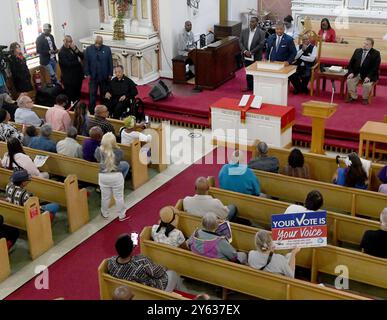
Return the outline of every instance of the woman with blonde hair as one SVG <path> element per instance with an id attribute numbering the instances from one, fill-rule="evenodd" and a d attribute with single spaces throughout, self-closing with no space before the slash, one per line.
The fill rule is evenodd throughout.
<path id="1" fill-rule="evenodd" d="M 109 206 L 112 196 L 114 196 L 116 207 L 120 221 L 123 221 L 127 219 L 124 204 L 124 185 L 125 177 L 129 170 L 129 163 L 122 161 L 123 154 L 122 150 L 118 148 L 116 138 L 113 133 L 106 133 L 101 140 L 101 146 L 96 149 L 95 153 L 95 157 L 100 164 L 99 180 L 99 184 L 101 192 L 101 213 L 104 218 L 109 218 Z"/>
<path id="2" fill-rule="evenodd" d="M 248 265 L 256 269 L 282 275 L 289 277 L 294 278 L 295 269 L 296 255 L 300 250 L 299 248 L 295 248 L 289 253 L 285 256 L 278 254 L 274 253 L 275 248 L 272 239 L 271 234 L 267 231 L 261 230 L 256 233 L 255 240 L 255 245 L 257 250 L 253 250 L 249 252 L 248 259 Z"/>

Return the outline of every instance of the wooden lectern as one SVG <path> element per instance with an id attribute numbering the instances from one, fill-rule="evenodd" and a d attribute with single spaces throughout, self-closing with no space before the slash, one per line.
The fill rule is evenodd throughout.
<path id="1" fill-rule="evenodd" d="M 324 149 L 325 125 L 326 119 L 328 119 L 336 112 L 337 108 L 337 104 L 329 103 L 318 101 L 310 101 L 302 104 L 303 108 L 303 115 L 307 116 L 312 118 L 312 132 L 311 153 L 321 154 L 325 154 Z"/>
<path id="2" fill-rule="evenodd" d="M 286 66 L 284 62 L 256 62 L 246 68 L 246 75 L 252 75 L 254 79 L 254 95 L 262 96 L 263 100 L 263 103 L 286 106 L 288 105 L 288 89 L 289 77 L 296 72 L 297 67 L 292 65 Z"/>

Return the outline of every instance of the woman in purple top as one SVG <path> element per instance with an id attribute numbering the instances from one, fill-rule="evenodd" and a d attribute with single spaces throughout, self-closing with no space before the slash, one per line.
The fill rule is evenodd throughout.
<path id="1" fill-rule="evenodd" d="M 89 134 L 90 138 L 85 140 L 83 144 L 83 159 L 91 162 L 97 162 L 97 161 L 94 156 L 95 151 L 100 145 L 103 134 L 103 132 L 101 128 L 97 126 L 95 126 L 90 129 Z"/>

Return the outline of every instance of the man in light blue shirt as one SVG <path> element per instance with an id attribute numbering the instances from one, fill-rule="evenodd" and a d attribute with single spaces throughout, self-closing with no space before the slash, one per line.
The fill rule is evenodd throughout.
<path id="1" fill-rule="evenodd" d="M 32 100 L 29 96 L 23 96 L 18 99 L 18 108 L 15 113 L 15 122 L 19 124 L 23 124 L 28 126 L 32 126 L 39 127 L 44 123 L 44 121 L 38 117 L 38 116 L 32 109 L 34 105 L 34 104 Z"/>
<path id="2" fill-rule="evenodd" d="M 245 164 L 241 164 L 242 160 L 242 156 L 238 150 L 234 152 L 229 164 L 225 164 L 220 171 L 219 176 L 218 175 L 219 180 L 220 188 L 227 190 L 250 195 L 254 195 L 259 196 L 261 191 L 259 182 L 257 178 L 251 169 Z"/>
<path id="3" fill-rule="evenodd" d="M 56 148 L 56 144 L 52 139 L 51 141 L 50 137 L 52 133 L 52 129 L 51 125 L 47 124 L 44 124 L 41 129 L 40 136 L 31 138 L 30 142 L 28 146 L 29 147 L 33 149 L 45 151 L 55 153 L 57 152 Z"/>

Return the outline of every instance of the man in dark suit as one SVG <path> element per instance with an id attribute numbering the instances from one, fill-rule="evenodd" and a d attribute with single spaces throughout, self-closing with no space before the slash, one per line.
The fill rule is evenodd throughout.
<path id="1" fill-rule="evenodd" d="M 56 77 L 57 65 L 56 55 L 58 52 L 53 35 L 51 33 L 51 29 L 52 29 L 50 24 L 43 24 L 43 32 L 36 40 L 36 49 L 39 56 L 40 61 L 40 65 L 45 67 L 50 76 L 52 85 L 60 84 Z"/>
<path id="2" fill-rule="evenodd" d="M 356 49 L 350 61 L 348 69 L 347 85 L 348 91 L 348 97 L 346 101 L 349 103 L 357 100 L 358 96 L 357 91 L 357 86 L 360 80 L 363 82 L 363 97 L 362 104 L 367 105 L 369 96 L 374 83 L 379 79 L 379 69 L 381 62 L 380 52 L 374 49 L 374 40 L 371 38 L 366 38 L 363 45 L 363 48 Z"/>
<path id="3" fill-rule="evenodd" d="M 283 22 L 276 25 L 276 34 L 271 35 L 267 40 L 267 52 L 266 50 L 267 57 L 266 57 L 268 61 L 273 61 L 286 62 L 287 65 L 292 64 L 295 59 L 297 52 L 294 42 L 293 38 L 284 33 L 285 29 Z"/>
<path id="4" fill-rule="evenodd" d="M 77 48 L 73 41 L 71 36 L 67 35 L 64 40 L 63 46 L 59 52 L 59 63 L 61 70 L 61 74 L 65 92 L 70 101 L 74 102 L 80 99 L 82 83 L 84 78 L 83 67 L 81 62 L 84 57 L 83 53 Z"/>
<path id="5" fill-rule="evenodd" d="M 242 52 L 245 67 L 248 67 L 256 61 L 262 61 L 262 52 L 264 47 L 265 41 L 265 34 L 258 26 L 258 18 L 253 16 L 250 20 L 250 27 L 242 31 L 240 39 L 240 48 Z M 247 87 L 244 91 L 253 91 L 253 76 L 247 74 L 246 78 L 247 82 Z"/>
<path id="6" fill-rule="evenodd" d="M 96 105 L 96 101 L 98 89 L 99 88 L 101 97 L 105 96 L 109 81 L 112 77 L 113 73 L 113 63 L 111 49 L 103 44 L 103 39 L 101 36 L 97 36 L 94 45 L 89 46 L 86 50 L 85 55 L 85 63 L 84 68 L 85 74 L 89 79 L 90 102 L 89 107 L 90 114 L 94 114 L 94 110 Z"/>

